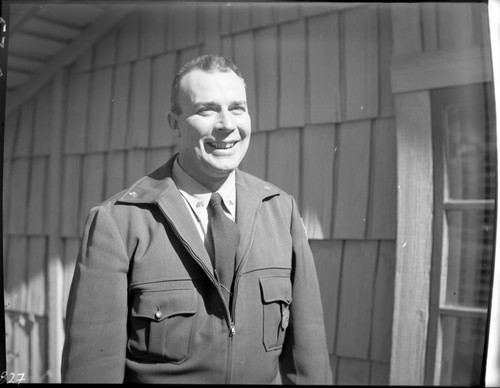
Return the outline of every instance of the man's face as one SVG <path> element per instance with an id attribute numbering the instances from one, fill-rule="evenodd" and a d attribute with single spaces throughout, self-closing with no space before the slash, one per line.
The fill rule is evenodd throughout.
<path id="1" fill-rule="evenodd" d="M 248 148 L 251 131 L 251 123 L 246 100 L 246 92 L 243 80 L 233 72 L 217 72 L 209 73 L 197 69 L 188 73 L 180 80 L 179 103 L 182 113 L 178 116 L 170 115 L 170 124 L 179 137 L 179 161 L 183 169 L 194 178 L 209 188 L 208 183 L 218 179 L 224 178 L 239 165 Z"/>

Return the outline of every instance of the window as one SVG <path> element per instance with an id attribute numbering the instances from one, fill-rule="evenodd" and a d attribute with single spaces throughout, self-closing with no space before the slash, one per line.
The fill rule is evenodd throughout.
<path id="1" fill-rule="evenodd" d="M 426 384 L 443 385 L 479 385 L 481 380 L 491 279 L 495 229 L 496 178 L 496 148 L 493 91 L 492 83 L 449 88 L 433 91 L 431 96 L 434 157 L 434 206 L 431 298 L 426 367 Z"/>

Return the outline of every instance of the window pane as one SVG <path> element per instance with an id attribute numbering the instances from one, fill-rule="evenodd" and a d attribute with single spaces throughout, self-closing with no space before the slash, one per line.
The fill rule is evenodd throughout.
<path id="1" fill-rule="evenodd" d="M 486 318 L 489 302 L 496 222 L 495 218 L 497 159 L 494 100 L 492 83 L 486 83 L 439 89 L 432 92 L 432 114 L 434 158 L 434 235 L 433 264 L 430 318 L 429 325 L 426 382 L 431 384 L 471 386 L 479 384 L 483 357 Z"/>
<path id="2" fill-rule="evenodd" d="M 493 199 L 495 194 L 494 188 L 495 182 L 495 162 L 494 158 L 495 152 L 495 142 L 492 138 L 493 132 L 488 126 L 488 120 L 486 114 L 486 108 L 484 104 L 455 104 L 447 107 L 445 111 L 446 128 L 445 145 L 446 156 L 445 161 L 445 196 L 454 199 Z"/>
<path id="3" fill-rule="evenodd" d="M 480 384 L 480 379 L 484 346 L 484 341 L 486 330 L 486 319 L 479 318 L 447 317 L 442 317 L 443 348 L 442 359 L 441 380 L 440 384 L 444 385 L 463 386 L 476 386 Z"/>
<path id="4" fill-rule="evenodd" d="M 445 213 L 448 233 L 448 268 L 446 292 L 446 303 L 474 307 L 488 307 L 491 270 L 493 256 L 495 215 L 493 210 L 450 210 Z"/>

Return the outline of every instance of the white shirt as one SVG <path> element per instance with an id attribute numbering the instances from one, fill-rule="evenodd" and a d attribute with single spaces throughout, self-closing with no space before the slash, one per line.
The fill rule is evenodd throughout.
<path id="1" fill-rule="evenodd" d="M 172 177 L 176 185 L 180 192 L 196 226 L 200 236 L 210 256 L 213 257 L 213 249 L 211 241 L 207 238 L 208 224 L 208 214 L 207 209 L 212 192 L 193 178 L 183 170 L 176 157 L 172 171 Z M 223 203 L 223 208 L 227 216 L 234 221 L 236 221 L 236 199 L 235 172 L 233 171 L 221 187 L 216 191 L 221 195 Z"/>

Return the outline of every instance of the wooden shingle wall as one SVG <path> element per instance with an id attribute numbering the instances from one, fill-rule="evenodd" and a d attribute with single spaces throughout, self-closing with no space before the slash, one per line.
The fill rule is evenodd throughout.
<path id="1" fill-rule="evenodd" d="M 32 383 L 58 378 L 47 374 L 47 297 L 50 286 L 45 276 L 50 259 L 62 262 L 61 315 L 64 311 L 86 214 L 92 207 L 166 161 L 177 149 L 166 120 L 171 82 L 178 66 L 202 53 L 215 52 L 233 58 L 245 76 L 253 126 L 251 146 L 241 168 L 274 183 L 296 196 L 314 253 L 322 291 L 329 351 L 336 384 L 388 384 L 389 374 L 395 255 L 396 205 L 396 137 L 389 69 L 392 50 L 391 7 L 387 5 L 309 4 L 180 3 L 164 5 L 143 5 L 124 19 L 119 26 L 67 69 L 67 77 L 49 85 L 7 118 L 4 165 L 4 242 L 6 268 L 7 334 L 10 371 L 26 372 Z M 54 138 L 51 134 L 56 113 L 63 122 L 62 135 Z M 54 151 L 61 156 L 57 171 L 48 170 Z M 59 254 L 48 258 L 48 239 L 54 239 Z M 56 217 L 60 223 L 57 236 L 47 227 Z M 59 200 L 58 212 L 48 213 L 55 195 Z M 63 99 L 52 99 L 56 85 L 62 88 Z"/>

